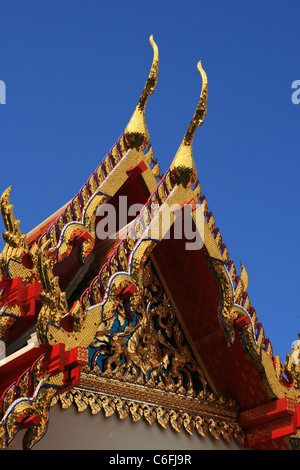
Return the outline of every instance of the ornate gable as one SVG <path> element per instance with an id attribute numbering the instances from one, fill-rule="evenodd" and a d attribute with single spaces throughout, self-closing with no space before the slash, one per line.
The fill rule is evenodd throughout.
<path id="1" fill-rule="evenodd" d="M 96 334 L 94 342 L 89 347 L 89 364 L 82 369 L 80 386 L 56 398 L 64 408 L 68 408 L 74 402 L 80 412 L 89 407 L 93 414 L 103 411 L 107 417 L 116 412 L 122 420 L 129 415 L 134 421 L 144 418 L 150 425 L 156 420 L 164 429 L 169 425 L 178 432 L 182 429 L 192 435 L 196 430 L 202 437 L 209 433 L 216 438 L 223 437 L 229 443 L 233 436 L 241 443 L 245 442 L 243 432 L 237 421 L 238 406 L 235 402 L 215 397 L 209 388 L 204 375 L 192 353 L 170 301 L 150 261 L 144 268 L 144 296 L 133 317 L 128 310 L 128 303 L 125 299 L 120 303 L 114 316 L 109 320 L 101 325 Z"/>
<path id="2" fill-rule="evenodd" d="M 7 350 L 7 357 L 0 362 L 0 445 L 5 450 L 20 429 L 26 429 L 23 446 L 29 449 L 43 437 L 47 429 L 50 406 L 60 402 L 64 409 L 75 403 L 79 411 L 89 407 L 94 414 L 101 410 L 108 416 L 117 412 L 122 419 L 130 415 L 134 422 L 143 418 L 150 423 L 157 420 L 161 426 L 206 435 L 229 441 L 233 438 L 251 448 L 290 448 L 297 445 L 300 422 L 299 367 L 293 360 L 297 351 L 288 357 L 285 365 L 275 356 L 248 296 L 248 275 L 243 265 L 238 276 L 200 187 L 192 149 L 194 134 L 205 118 L 207 103 L 207 77 L 199 61 L 198 70 L 202 78 L 202 90 L 194 115 L 168 171 L 162 176 L 153 153 L 145 118 L 146 102 L 156 87 L 158 70 L 158 49 L 151 36 L 154 55 L 150 73 L 134 113 L 124 132 L 74 198 L 29 234 L 24 235 L 10 205 L 10 187 L 1 197 L 1 210 L 6 231 L 3 235 L 5 246 L 0 259 L 0 333 Z M 99 236 L 100 212 L 105 207 L 112 207 L 119 221 L 106 239 Z M 140 203 L 139 213 L 123 223 L 120 217 L 122 196 L 131 204 Z M 181 228 L 188 221 L 190 231 L 187 235 Z"/>

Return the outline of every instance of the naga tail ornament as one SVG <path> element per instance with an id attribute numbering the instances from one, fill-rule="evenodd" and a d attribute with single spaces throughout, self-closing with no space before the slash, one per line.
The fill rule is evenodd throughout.
<path id="1" fill-rule="evenodd" d="M 6 232 L 8 232 L 15 235 L 16 236 L 21 236 L 22 234 L 19 221 L 16 220 L 13 213 L 13 206 L 10 202 L 10 193 L 12 186 L 11 186 L 5 190 L 1 197 L 0 202 L 0 207 Z"/>
<path id="2" fill-rule="evenodd" d="M 203 124 L 207 109 L 207 105 L 208 83 L 206 74 L 201 65 L 201 61 L 199 61 L 197 65 L 198 71 L 200 72 L 202 79 L 202 88 L 200 98 L 196 109 L 192 119 L 181 144 L 170 167 L 170 170 L 174 180 L 178 183 L 180 183 L 185 187 L 189 187 L 196 183 L 197 179 L 197 172 L 192 149 L 194 136 L 197 128 Z"/>
<path id="3" fill-rule="evenodd" d="M 143 150 L 150 146 L 150 137 L 145 118 L 145 110 L 148 98 L 154 92 L 158 78 L 159 56 L 158 48 L 151 35 L 149 39 L 154 54 L 151 69 L 147 80 L 135 110 L 124 132 L 125 141 L 128 148 L 134 148 L 139 151 Z"/>
<path id="4" fill-rule="evenodd" d="M 1 235 L 6 245 L 0 257 L 0 272 L 3 277 L 10 275 L 7 263 L 11 259 L 21 263 L 23 255 L 29 252 L 26 240 L 26 235 L 23 235 L 20 226 L 20 221 L 15 219 L 13 211 L 13 206 L 10 202 L 10 192 L 12 187 L 11 186 L 5 190 L 0 199 L 0 208 L 6 232 Z"/>

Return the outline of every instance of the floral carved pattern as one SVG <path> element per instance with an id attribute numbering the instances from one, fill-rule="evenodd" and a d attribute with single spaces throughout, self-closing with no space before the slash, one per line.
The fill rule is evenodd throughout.
<path id="1" fill-rule="evenodd" d="M 178 432 L 184 431 L 191 435 L 197 434 L 202 437 L 210 436 L 218 440 L 222 438 L 229 443 L 234 439 L 238 443 L 243 446 L 245 437 L 242 429 L 232 416 L 217 416 L 215 412 L 218 406 L 223 407 L 222 398 L 218 402 L 210 394 L 202 404 L 202 408 L 209 408 L 205 411 L 198 411 L 195 406 L 194 412 L 172 409 L 168 407 L 156 406 L 138 402 L 132 399 L 125 399 L 106 395 L 95 392 L 81 390 L 76 388 L 64 394 L 57 396 L 53 401 L 52 405 L 59 403 L 63 409 L 67 409 L 74 404 L 79 412 L 84 412 L 87 408 L 94 415 L 101 412 L 107 417 L 117 414 L 121 420 L 130 417 L 134 423 L 144 419 L 151 427 L 155 421 L 165 430 L 169 427 Z M 235 415 L 235 408 L 234 404 L 227 404 L 227 409 L 233 408 L 231 414 Z"/>

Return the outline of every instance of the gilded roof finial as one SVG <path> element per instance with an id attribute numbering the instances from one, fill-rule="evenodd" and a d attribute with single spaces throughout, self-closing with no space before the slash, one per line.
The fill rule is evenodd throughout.
<path id="1" fill-rule="evenodd" d="M 149 39 L 151 45 L 154 53 L 152 65 L 147 81 L 135 110 L 124 132 L 125 141 L 129 149 L 130 148 L 135 148 L 140 151 L 146 148 L 150 145 L 150 138 L 145 118 L 145 110 L 147 101 L 149 97 L 154 91 L 158 77 L 159 55 L 158 48 L 151 35 Z"/>
<path id="2" fill-rule="evenodd" d="M 208 85 L 206 73 L 203 69 L 200 60 L 197 65 L 198 71 L 200 72 L 202 79 L 202 88 L 200 98 L 196 110 L 180 146 L 170 167 L 171 172 L 177 182 L 182 183 L 184 187 L 190 186 L 197 181 L 197 171 L 193 156 L 192 146 L 196 129 L 203 124 L 207 109 L 207 97 Z"/>
<path id="3" fill-rule="evenodd" d="M 0 199 L 0 209 L 5 227 L 6 231 L 12 234 L 19 236 L 23 235 L 22 234 L 19 224 L 21 223 L 17 220 L 16 221 L 13 211 L 13 206 L 10 202 L 10 193 L 12 186 L 10 186 L 5 190 Z"/>

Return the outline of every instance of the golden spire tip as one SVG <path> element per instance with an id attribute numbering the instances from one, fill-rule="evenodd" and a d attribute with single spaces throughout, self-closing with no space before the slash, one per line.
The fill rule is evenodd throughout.
<path id="1" fill-rule="evenodd" d="M 153 38 L 152 34 L 149 39 L 151 45 L 153 49 L 153 60 L 149 75 L 135 110 L 124 132 L 126 144 L 127 144 L 128 148 L 135 148 L 140 151 L 146 148 L 150 145 L 150 138 L 145 118 L 145 110 L 147 101 L 150 95 L 154 92 L 158 78 L 159 54 L 158 48 Z"/>
<path id="2" fill-rule="evenodd" d="M 181 144 L 170 167 L 171 172 L 177 182 L 182 183 L 184 187 L 190 186 L 197 182 L 197 171 L 193 155 L 192 146 L 195 133 L 197 128 L 203 124 L 207 109 L 207 93 L 208 87 L 207 76 L 202 67 L 201 60 L 197 64 L 197 68 L 202 78 L 202 87 L 199 101 L 195 112 Z"/>

